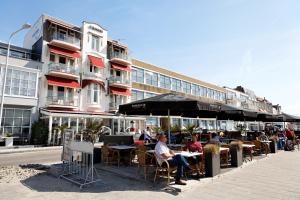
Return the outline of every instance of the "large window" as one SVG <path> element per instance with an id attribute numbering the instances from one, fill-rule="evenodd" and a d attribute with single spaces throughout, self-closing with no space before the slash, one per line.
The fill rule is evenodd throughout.
<path id="1" fill-rule="evenodd" d="M 145 92 L 145 98 L 148 98 L 156 96 L 156 94 L 154 93 Z"/>
<path id="2" fill-rule="evenodd" d="M 135 101 L 144 99 L 144 92 L 135 90 L 132 90 L 132 94 L 131 101 Z"/>
<path id="3" fill-rule="evenodd" d="M 154 127 L 158 127 L 159 125 L 159 118 L 157 117 L 147 117 L 146 120 L 146 125 L 149 126 Z"/>
<path id="4" fill-rule="evenodd" d="M 201 94 L 201 86 L 200 86 L 193 84 L 192 85 L 191 90 L 193 95 L 198 96 L 202 95 Z"/>
<path id="5" fill-rule="evenodd" d="M 205 87 L 201 87 L 200 85 L 200 95 L 203 97 L 207 97 L 207 88 Z"/>
<path id="6" fill-rule="evenodd" d="M 5 134 L 9 133 L 16 137 L 28 138 L 29 137 L 29 133 L 31 122 L 31 111 L 30 109 L 10 108 L 4 108 L 3 111 L 2 125 L 1 130 L 0 132 L 3 133 L 3 129 Z"/>
<path id="7" fill-rule="evenodd" d="M 136 68 L 132 68 L 131 77 L 132 75 L 132 80 L 133 82 L 144 83 L 144 70 L 142 69 Z"/>
<path id="8" fill-rule="evenodd" d="M 157 88 L 158 84 L 158 74 L 156 73 L 151 72 L 147 71 L 146 70 L 145 76 L 146 74 L 146 84 L 154 86 L 156 86 Z"/>
<path id="9" fill-rule="evenodd" d="M 174 79 L 173 77 L 172 82 L 172 90 L 179 92 L 181 92 L 181 81 L 177 79 Z"/>
<path id="10" fill-rule="evenodd" d="M 100 86 L 97 84 L 89 84 L 88 87 L 88 103 L 94 104 L 98 104 L 100 100 L 99 98 L 100 94 Z"/>
<path id="11" fill-rule="evenodd" d="M 91 35 L 91 49 L 95 51 L 99 52 L 100 47 L 101 43 L 101 39 L 100 37 L 95 35 Z"/>
<path id="12" fill-rule="evenodd" d="M 191 84 L 187 82 L 183 81 L 182 84 L 183 92 L 189 94 L 191 93 Z"/>
<path id="13" fill-rule="evenodd" d="M 5 88 L 5 94 L 7 95 L 24 96 L 31 97 L 35 97 L 36 92 L 36 88 L 37 74 L 35 73 L 29 72 L 13 69 L 8 69 L 7 74 L 7 78 Z"/>
<path id="14" fill-rule="evenodd" d="M 159 82 L 160 80 L 160 87 L 163 88 L 167 89 L 171 89 L 171 78 L 163 75 L 160 75 Z"/>

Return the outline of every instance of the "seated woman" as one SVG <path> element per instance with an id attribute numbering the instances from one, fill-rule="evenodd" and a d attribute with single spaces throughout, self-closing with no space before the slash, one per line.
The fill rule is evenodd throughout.
<path id="1" fill-rule="evenodd" d="M 198 140 L 198 136 L 195 132 L 193 135 L 192 133 L 192 141 L 187 143 L 186 148 L 189 152 L 196 152 L 203 153 L 203 149 L 201 144 Z M 201 166 L 202 156 L 193 156 L 195 157 L 190 157 L 188 161 L 193 165 L 195 165 L 197 169 L 197 175 L 200 176 L 201 174 Z"/>

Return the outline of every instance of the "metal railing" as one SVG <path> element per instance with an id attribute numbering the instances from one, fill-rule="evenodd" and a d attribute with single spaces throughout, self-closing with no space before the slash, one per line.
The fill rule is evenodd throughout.
<path id="1" fill-rule="evenodd" d="M 127 54 L 118 52 L 111 52 L 111 58 L 117 58 L 125 60 L 129 60 L 129 56 Z"/>
<path id="2" fill-rule="evenodd" d="M 65 106 L 78 106 L 78 99 L 74 99 L 74 97 L 54 96 L 48 96 L 46 99 L 47 106 L 48 105 Z"/>
<path id="3" fill-rule="evenodd" d="M 119 77 L 110 77 L 109 79 L 110 83 L 114 84 L 118 84 L 129 85 L 131 84 L 131 81 L 127 79 Z"/>
<path id="4" fill-rule="evenodd" d="M 64 64 L 58 63 L 54 63 L 52 62 L 48 64 L 48 72 L 54 71 L 66 73 L 77 75 L 79 75 L 79 71 L 78 68 L 77 68 L 73 66 L 69 66 Z"/>
<path id="5" fill-rule="evenodd" d="M 80 45 L 80 39 L 73 36 L 70 36 L 66 34 L 58 32 L 56 32 L 56 31 L 52 33 L 50 37 L 51 40 L 58 40 L 69 43 L 75 45 L 79 47 Z"/>
<path id="6" fill-rule="evenodd" d="M 98 79 L 105 79 L 105 74 L 101 72 L 102 73 L 89 72 L 85 72 L 84 75 L 86 77 Z"/>

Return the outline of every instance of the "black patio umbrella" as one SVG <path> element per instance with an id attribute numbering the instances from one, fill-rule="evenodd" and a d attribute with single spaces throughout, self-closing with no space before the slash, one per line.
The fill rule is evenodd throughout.
<path id="1" fill-rule="evenodd" d="M 300 117 L 298 116 L 292 115 L 285 113 L 283 113 L 277 116 L 277 121 L 284 122 L 300 122 Z"/>
<path id="2" fill-rule="evenodd" d="M 257 117 L 258 121 L 267 122 L 274 122 L 278 121 L 278 116 L 273 114 L 267 113 L 258 113 L 258 116 Z"/>
<path id="3" fill-rule="evenodd" d="M 218 119 L 221 120 L 232 120 L 239 121 L 252 120 L 256 120 L 257 118 L 257 112 L 244 109 L 237 108 L 229 105 L 224 105 L 226 104 L 222 105 L 221 106 L 221 111 L 218 115 Z"/>
<path id="4" fill-rule="evenodd" d="M 215 118 L 220 110 L 220 105 L 214 104 L 210 104 L 206 102 L 203 102 L 173 93 L 167 93 L 152 97 L 122 105 L 119 106 L 119 113 L 129 115 L 145 115 L 168 116 L 168 118 L 171 116 L 198 117 Z M 168 129 L 169 139 L 170 137 L 170 126 Z"/>

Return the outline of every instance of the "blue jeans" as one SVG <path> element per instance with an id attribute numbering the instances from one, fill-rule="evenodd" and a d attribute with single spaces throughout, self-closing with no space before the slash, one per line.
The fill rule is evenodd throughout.
<path id="1" fill-rule="evenodd" d="M 173 156 L 171 160 L 168 160 L 168 162 L 170 165 L 171 166 L 177 166 L 177 170 L 175 178 L 176 181 L 181 179 L 179 178 L 181 178 L 183 174 L 183 170 L 186 168 L 189 168 L 189 165 L 187 161 L 182 155 L 178 154 L 174 156 Z"/>

